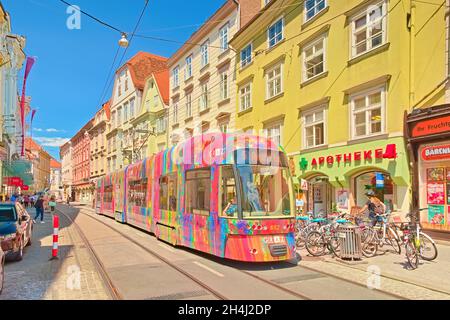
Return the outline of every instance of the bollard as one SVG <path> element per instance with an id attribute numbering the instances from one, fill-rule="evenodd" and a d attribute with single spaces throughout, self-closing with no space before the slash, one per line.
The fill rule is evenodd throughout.
<path id="1" fill-rule="evenodd" d="M 53 241 L 52 254 L 52 258 L 49 260 L 54 260 L 58 259 L 58 242 L 59 224 L 59 218 L 57 215 L 53 215 L 53 228 L 54 226 L 53 233 Z"/>

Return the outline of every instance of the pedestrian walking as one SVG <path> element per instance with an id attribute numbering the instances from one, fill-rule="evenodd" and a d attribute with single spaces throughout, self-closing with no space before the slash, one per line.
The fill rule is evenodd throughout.
<path id="1" fill-rule="evenodd" d="M 41 224 L 42 224 L 46 223 L 43 221 L 44 217 L 44 200 L 42 196 L 41 195 L 35 203 L 36 215 L 34 221 L 35 219 L 35 223 L 39 217 L 40 215 L 41 219 Z"/>
<path id="2" fill-rule="evenodd" d="M 14 205 L 18 199 L 18 195 L 15 193 L 11 196 L 10 200 Z"/>
<path id="3" fill-rule="evenodd" d="M 66 203 L 69 207 L 70 205 L 71 197 L 69 196 L 68 195 L 66 199 Z"/>
<path id="4" fill-rule="evenodd" d="M 49 203 L 49 206 L 52 213 L 55 211 L 56 205 L 56 201 L 55 196 L 51 196 Z"/>
<path id="5" fill-rule="evenodd" d="M 25 208 L 28 208 L 29 207 L 30 199 L 29 195 L 25 195 L 24 198 L 24 204 Z"/>

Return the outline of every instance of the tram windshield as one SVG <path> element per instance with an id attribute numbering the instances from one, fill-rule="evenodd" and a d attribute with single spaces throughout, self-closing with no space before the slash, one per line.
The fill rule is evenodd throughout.
<path id="1" fill-rule="evenodd" d="M 275 166 L 253 165 L 236 165 L 238 177 L 240 178 L 243 219 L 278 218 L 286 218 L 294 216 L 293 203 L 293 191 L 288 168 Z"/>

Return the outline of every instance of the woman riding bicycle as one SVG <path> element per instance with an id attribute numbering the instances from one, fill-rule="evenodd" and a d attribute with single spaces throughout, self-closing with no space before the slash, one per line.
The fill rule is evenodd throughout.
<path id="1" fill-rule="evenodd" d="M 365 194 L 368 198 L 368 202 L 365 205 L 359 212 L 359 214 L 363 214 L 364 212 L 369 211 L 369 218 L 371 221 L 372 226 L 375 226 L 379 220 L 380 216 L 386 213 L 386 207 L 384 203 L 378 198 L 376 196 L 374 191 L 370 190 Z"/>

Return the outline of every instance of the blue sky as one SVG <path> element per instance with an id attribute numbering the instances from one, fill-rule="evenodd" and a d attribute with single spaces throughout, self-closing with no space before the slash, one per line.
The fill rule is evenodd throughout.
<path id="1" fill-rule="evenodd" d="M 37 60 L 28 80 L 27 95 L 32 96 L 32 107 L 38 110 L 33 125 L 33 137 L 45 147 L 55 158 L 59 160 L 59 149 L 56 145 L 73 136 L 95 113 L 101 107 L 98 103 L 120 39 L 120 34 L 101 25 L 84 16 L 81 17 L 81 30 L 69 30 L 65 24 L 69 16 L 66 12 L 67 7 L 58 0 L 0 0 L 11 16 L 13 33 L 26 36 L 27 40 L 25 51 L 28 56 L 36 56 Z M 200 0 L 195 1 L 177 0 L 168 1 L 160 0 L 151 0 L 137 33 L 157 37 L 184 41 L 223 4 L 225 0 Z M 123 30 L 131 32 L 145 3 L 145 0 L 66 0 L 72 4 L 77 5 L 83 10 Z M 168 57 L 176 51 L 180 45 L 152 40 L 135 38 L 130 47 L 124 61 L 139 51 L 145 51 Z M 19 87 L 22 88 L 22 79 L 19 79 Z M 106 98 L 110 95 L 111 88 Z"/>

